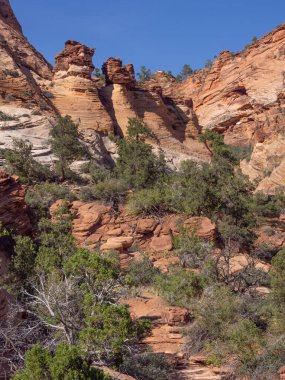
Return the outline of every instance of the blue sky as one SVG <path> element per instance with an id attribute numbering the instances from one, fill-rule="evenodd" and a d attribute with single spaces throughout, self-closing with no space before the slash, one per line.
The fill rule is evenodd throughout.
<path id="1" fill-rule="evenodd" d="M 175 74 L 179 72 L 183 64 L 187 63 L 195 69 L 202 67 L 207 59 L 211 59 L 223 50 L 239 51 L 255 36 L 260 37 L 285 21 L 285 0 L 102 0 L 9 0 L 23 28 L 25 34 L 33 45 L 52 63 L 55 55 L 63 49 L 65 40 L 73 39 L 96 49 L 94 60 L 95 66 L 100 67 L 109 56 L 120 57 L 126 63 L 133 63 L 137 72 L 142 64 L 154 71 L 161 69 L 170 70 Z"/>

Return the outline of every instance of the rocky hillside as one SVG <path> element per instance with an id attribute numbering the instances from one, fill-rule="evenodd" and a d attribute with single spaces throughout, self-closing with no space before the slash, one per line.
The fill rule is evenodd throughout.
<path id="1" fill-rule="evenodd" d="M 283 136 L 285 124 L 284 80 L 285 58 L 285 25 L 283 24 L 270 33 L 245 48 L 239 53 L 235 54 L 228 51 L 222 52 L 214 61 L 211 68 L 199 71 L 180 84 L 173 82 L 169 87 L 169 82 L 161 80 L 161 74 L 155 77 L 164 90 L 164 94 L 171 97 L 179 95 L 193 99 L 193 108 L 203 129 L 208 128 L 222 132 L 227 143 L 240 146 L 249 144 L 254 147 L 250 162 L 242 162 L 242 169 L 253 180 L 261 181 L 258 188 L 260 190 L 273 191 L 278 185 L 284 185 L 284 140 Z"/>
<path id="2" fill-rule="evenodd" d="M 106 86 L 102 87 L 98 80 L 91 75 L 94 68 L 92 61 L 94 50 L 74 41 L 67 41 L 64 50 L 55 57 L 56 64 L 54 68 L 32 47 L 23 35 L 22 30 L 11 8 L 8 0 L 3 0 L 0 4 L 1 17 L 0 22 L 1 48 L 0 86 L 1 90 L 0 110 L 6 114 L 15 116 L 14 120 L 0 120 L 0 126 L 4 133 L 3 144 L 7 147 L 11 142 L 11 138 L 16 137 L 26 138 L 35 144 L 35 154 L 43 159 L 49 157 L 50 153 L 47 142 L 48 133 L 50 129 L 50 120 L 58 114 L 64 115 L 68 114 L 79 124 L 85 139 L 102 155 L 107 154 L 105 147 L 110 150 L 110 144 L 106 136 L 125 133 L 129 117 L 141 117 L 155 133 L 158 143 L 165 151 L 167 156 L 175 162 L 179 161 L 177 152 L 182 159 L 190 156 L 201 160 L 207 155 L 203 148 L 198 144 L 195 138 L 198 133 L 198 121 L 192 108 L 192 101 L 187 97 L 181 97 L 178 102 L 164 97 L 159 86 L 139 86 L 135 80 L 134 69 L 132 65 L 123 66 L 121 60 L 110 58 L 103 66 L 103 71 L 106 77 Z"/>
<path id="3" fill-rule="evenodd" d="M 248 150 L 254 149 L 250 160 L 242 162 L 242 170 L 253 180 L 259 182 L 259 189 L 271 192 L 284 183 L 285 164 L 283 151 L 284 99 L 285 25 L 281 26 L 236 54 L 224 50 L 215 60 L 211 68 L 200 70 L 179 84 L 173 77 L 158 71 L 151 80 L 141 85 L 136 81 L 133 65 L 123 65 L 121 59 L 109 58 L 102 67 L 106 80 L 106 85 L 102 85 L 99 79 L 92 77 L 94 49 L 85 46 L 75 41 L 67 41 L 64 50 L 55 57 L 54 68 L 31 46 L 25 37 L 8 0 L 1 0 L 0 5 L 0 66 L 0 110 L 6 114 L 15 116 L 14 120 L 0 120 L 0 127 L 3 133 L 2 144 L 9 145 L 13 137 L 25 138 L 34 143 L 34 155 L 42 159 L 51 159 L 48 143 L 48 135 L 53 117 L 59 114 L 63 115 L 68 114 L 79 124 L 86 141 L 100 157 L 114 152 L 114 148 L 107 136 L 117 134 L 125 134 L 129 117 L 141 117 L 153 131 L 156 138 L 153 144 L 163 149 L 168 159 L 176 166 L 187 157 L 198 160 L 208 160 L 208 152 L 197 141 L 197 136 L 201 129 L 208 128 L 214 129 L 224 134 L 226 143 L 241 146 L 248 146 Z"/>

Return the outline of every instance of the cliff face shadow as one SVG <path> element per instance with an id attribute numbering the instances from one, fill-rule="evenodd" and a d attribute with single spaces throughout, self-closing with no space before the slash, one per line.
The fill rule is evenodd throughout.
<path id="1" fill-rule="evenodd" d="M 123 137 L 123 133 L 121 128 L 116 117 L 116 115 L 114 107 L 112 100 L 112 94 L 114 89 L 114 85 L 107 85 L 107 86 L 100 88 L 98 88 L 98 92 L 99 98 L 104 107 L 111 118 L 113 122 L 114 132 L 115 135 Z"/>

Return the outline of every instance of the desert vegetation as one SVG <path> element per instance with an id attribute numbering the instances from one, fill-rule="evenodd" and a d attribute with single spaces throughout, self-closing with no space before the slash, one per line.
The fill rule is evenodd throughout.
<path id="1" fill-rule="evenodd" d="M 144 319 L 132 319 L 129 310 L 120 300 L 127 295 L 142 288 L 152 289 L 171 305 L 190 309 L 193 316 L 185 331 L 188 354 L 203 353 L 209 365 L 222 366 L 230 362 L 234 371 L 231 378 L 270 379 L 284 362 L 284 307 L 285 249 L 274 251 L 256 246 L 257 230 L 269 218 L 278 218 L 284 207 L 285 199 L 281 191 L 272 196 L 254 192 L 254 186 L 239 169 L 240 152 L 225 144 L 221 135 L 208 130 L 198 138 L 210 152 L 211 161 L 202 163 L 184 161 L 176 172 L 170 168 L 162 152 L 155 154 L 149 141 L 156 138 L 147 125 L 138 119 L 130 119 L 126 138 L 116 138 L 118 158 L 112 166 L 105 166 L 92 159 L 81 139 L 76 126 L 68 116 L 59 119 L 52 129 L 50 141 L 55 158 L 55 164 L 49 167 L 33 159 L 31 143 L 15 139 L 11 149 L 4 151 L 6 170 L 19 176 L 28 186 L 26 201 L 34 223 L 32 236 L 20 236 L 2 227 L 1 239 L 9 240 L 13 253 L 8 271 L 1 278 L 1 285 L 12 295 L 9 322 L 1 322 L 0 349 L 1 358 L 7 358 L 7 367 L 15 380 L 33 379 L 110 379 L 97 367 L 103 364 L 133 376 L 140 380 L 168 379 L 174 369 L 166 359 L 150 352 L 143 352 L 138 344 L 151 331 L 151 321 Z M 146 251 L 141 261 L 131 263 L 124 271 L 120 268 L 117 253 L 111 252 L 102 254 L 99 249 L 78 248 L 72 233 L 73 216 L 67 204 L 76 199 L 110 204 L 116 213 L 120 204 L 125 204 L 130 214 L 160 217 L 169 212 L 187 216 L 207 216 L 215 223 L 217 230 L 216 239 L 209 241 L 187 231 L 182 224 L 173 239 L 173 254 L 179 258 L 179 263 L 173 266 L 164 274 L 150 262 Z M 231 268 L 232 259 L 242 252 L 248 256 L 247 264 L 234 273 Z M 70 163 L 83 157 L 86 161 L 78 173 L 71 172 Z M 62 200 L 61 206 L 51 217 L 50 206 L 58 199 Z M 269 271 L 262 270 L 256 264 L 262 258 L 270 267 Z M 262 287 L 268 288 L 269 294 L 263 297 L 257 290 Z M 80 191 L 74 191 L 75 185 Z"/>

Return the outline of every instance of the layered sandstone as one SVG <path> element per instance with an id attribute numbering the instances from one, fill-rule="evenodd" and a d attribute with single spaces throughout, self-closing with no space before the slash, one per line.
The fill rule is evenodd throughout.
<path id="1" fill-rule="evenodd" d="M 107 137 L 114 134 L 126 135 L 129 118 L 137 117 L 142 119 L 154 133 L 155 139 L 149 141 L 154 147 L 156 151 L 163 150 L 167 160 L 172 167 L 179 167 L 180 162 L 185 159 L 208 160 L 209 156 L 204 146 L 197 141 L 197 136 L 203 128 L 212 128 L 224 134 L 226 143 L 237 145 L 252 145 L 254 149 L 250 161 L 242 163 L 242 170 L 254 181 L 259 183 L 258 190 L 273 192 L 279 187 L 284 185 L 285 162 L 283 160 L 283 132 L 285 125 L 284 65 L 285 55 L 285 24 L 279 27 L 239 53 L 222 52 L 215 60 L 211 68 L 201 70 L 181 83 L 177 82 L 175 78 L 161 71 L 157 72 L 151 80 L 141 84 L 135 81 L 134 69 L 132 65 L 124 65 L 120 59 L 111 58 L 102 66 L 106 81 L 106 86 L 98 85 L 98 80 L 92 78 L 94 49 L 85 46 L 75 41 L 67 41 L 65 49 L 57 55 L 54 68 L 32 47 L 24 36 L 8 0 L 0 0 L 0 111 L 5 110 L 10 116 L 16 114 L 20 116 L 19 122 L 12 123 L 0 122 L 1 131 L 5 131 L 3 137 L 4 147 L 10 145 L 12 137 L 26 138 L 36 143 L 35 155 L 51 163 L 52 158 L 47 141 L 48 132 L 52 126 L 48 119 L 61 115 L 71 115 L 74 121 L 79 124 L 83 136 L 96 158 L 103 159 L 111 154 L 115 155 L 116 150 Z M 29 119 L 21 119 L 23 115 L 28 115 Z M 17 110 L 21 108 L 21 116 Z"/>
<path id="2" fill-rule="evenodd" d="M 211 68 L 202 70 L 175 87 L 172 92 L 177 92 L 183 95 L 187 95 L 193 99 L 194 109 L 199 119 L 200 124 L 205 128 L 214 128 L 224 132 L 228 142 L 235 143 L 243 143 L 253 140 L 262 141 L 265 136 L 284 125 L 284 116 L 281 111 L 284 106 L 282 93 L 284 89 L 285 32 L 285 24 L 281 26 L 249 46 L 239 53 L 234 54 L 227 51 L 223 52 L 215 59 Z"/>
<path id="3" fill-rule="evenodd" d="M 131 65 L 122 66 L 122 61 L 111 58 L 103 66 L 103 72 L 105 73 L 107 86 L 100 89 L 100 93 L 106 104 L 113 121 L 117 133 L 125 136 L 127 133 L 127 127 L 130 118 L 140 118 L 145 122 L 155 135 L 155 140 L 151 142 L 155 147 L 159 146 L 164 152 L 168 160 L 173 163 L 173 166 L 177 166 L 181 160 L 189 158 L 198 159 L 207 159 L 207 153 L 203 146 L 197 142 L 196 138 L 199 130 L 198 121 L 194 111 L 193 111 L 191 99 L 181 96 L 176 103 L 174 99 L 163 96 L 161 87 L 155 80 L 149 81 L 142 85 L 134 82 L 133 69 Z"/>
<path id="4" fill-rule="evenodd" d="M 98 81 L 92 78 L 91 74 L 94 68 L 92 61 L 94 50 L 74 41 L 67 41 L 65 49 L 56 56 L 54 70 L 35 49 L 26 40 L 10 6 L 9 1 L 5 0 L 1 4 L 0 33 L 3 37 L 0 49 L 3 65 L 2 72 L 0 62 L 0 79 L 1 93 L 0 106 L 10 106 L 11 110 L 16 107 L 31 109 L 41 113 L 45 116 L 70 115 L 79 126 L 93 151 L 108 155 L 108 149 L 109 142 L 104 140 L 102 136 L 116 133 L 125 135 L 129 118 L 134 117 L 142 118 L 154 132 L 157 140 L 150 142 L 157 148 L 162 148 L 170 164 L 177 167 L 180 161 L 187 158 L 204 159 L 207 155 L 203 147 L 195 139 L 199 130 L 198 122 L 192 107 L 191 99 L 180 97 L 177 101 L 163 96 L 159 86 L 156 82 L 142 86 L 136 84 L 133 65 L 123 65 L 120 59 L 110 58 L 103 66 L 107 86 L 101 89 L 97 85 Z M 40 150 L 48 150 L 44 142 Z M 98 140 L 98 133 L 100 141 L 94 144 L 93 140 Z"/>
<path id="5" fill-rule="evenodd" d="M 201 128 L 208 128 L 216 130 L 224 134 L 226 143 L 241 146 L 250 145 L 254 147 L 253 154 L 250 161 L 242 163 L 242 170 L 253 180 L 259 183 L 258 190 L 272 193 L 279 187 L 284 185 L 285 165 L 282 160 L 284 150 L 282 146 L 282 136 L 285 125 L 284 67 L 285 55 L 285 23 L 270 33 L 245 48 L 242 52 L 235 54 L 228 51 L 222 52 L 214 61 L 212 67 L 201 70 L 188 78 L 181 83 L 177 83 L 174 78 L 161 72 L 156 74 L 155 79 L 162 89 L 163 96 L 171 98 L 177 103 L 179 98 L 186 99 L 192 99 L 194 111 L 198 118 Z"/>
<path id="6" fill-rule="evenodd" d="M 78 123 L 80 128 L 85 130 L 89 129 L 104 133 L 113 133 L 113 123 L 110 117 L 100 99 L 96 85 L 96 82 L 92 80 L 91 76 L 94 66 L 92 62 L 92 58 L 94 54 L 94 49 L 91 49 L 75 41 L 67 41 L 64 50 L 56 56 L 53 80 L 52 85 L 49 89 L 53 96 L 52 99 L 53 104 L 61 115 L 70 115 L 75 122 Z"/>
<path id="7" fill-rule="evenodd" d="M 95 50 L 90 48 L 75 41 L 70 41 L 70 40 L 65 43 L 65 49 L 61 52 L 55 57 L 55 63 L 54 72 L 62 71 L 67 73 L 67 75 L 72 76 L 79 76 L 90 80 L 92 73 L 94 69 L 94 66 L 92 62 L 92 58 L 94 54 Z"/>
<path id="8" fill-rule="evenodd" d="M 280 188 L 285 186 L 285 140 L 283 134 L 278 134 L 272 136 L 262 143 L 258 143 L 254 146 L 253 151 L 249 160 L 243 160 L 241 163 L 241 168 L 244 174 L 248 175 L 251 181 L 257 183 L 257 191 L 262 191 L 271 194 Z"/>
<path id="9" fill-rule="evenodd" d="M 22 28 L 14 14 L 10 4 L 9 1 L 5 0 L 0 0 L 0 20 L 12 27 L 14 30 L 20 32 L 18 33 L 22 33 Z"/>
<path id="10" fill-rule="evenodd" d="M 11 8 L 9 0 L 1 0 L 0 5 L 0 31 L 1 39 L 7 43 L 10 50 L 13 56 L 17 61 L 19 65 L 23 68 L 33 72 L 44 78 L 51 78 L 52 67 L 44 58 L 28 41 L 24 36 L 22 32 L 22 29 L 13 12 Z"/>

